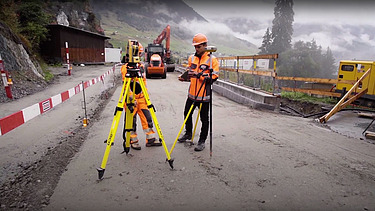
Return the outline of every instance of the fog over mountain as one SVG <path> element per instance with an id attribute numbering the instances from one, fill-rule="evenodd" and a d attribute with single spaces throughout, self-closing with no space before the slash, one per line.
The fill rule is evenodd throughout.
<path id="1" fill-rule="evenodd" d="M 314 1 L 300 0 L 295 0 L 293 8 L 295 14 L 293 23 L 294 33 L 292 39 L 293 43 L 300 40 L 307 42 L 314 39 L 318 45 L 322 46 L 324 50 L 328 47 L 332 50 L 336 60 L 349 59 L 375 60 L 375 1 L 365 0 L 352 1 L 348 0 L 318 0 Z M 183 0 L 201 15 L 208 20 L 209 24 L 201 24 L 217 26 L 224 25 L 217 33 L 231 33 L 237 37 L 248 41 L 259 47 L 267 27 L 272 28 L 272 21 L 274 17 L 273 10 L 275 6 L 275 0 L 261 0 L 247 1 L 235 0 L 227 2 L 207 0 L 203 2 L 195 0 Z M 212 30 L 216 27 L 211 27 Z"/>
<path id="2" fill-rule="evenodd" d="M 103 1 L 99 0 L 91 0 L 97 13 L 101 15 L 113 13 L 118 21 L 126 23 L 140 32 L 152 31 L 157 35 L 169 23 L 172 28 L 172 46 L 176 51 L 177 42 L 183 42 L 186 47 L 191 43 L 191 37 L 195 34 L 200 32 L 208 35 L 210 44 L 217 45 L 222 53 L 229 52 L 228 48 L 244 50 L 238 53 L 250 55 L 258 53 L 267 27 L 271 29 L 274 16 L 275 0 L 252 0 L 246 1 L 242 0 L 222 1 L 207 0 L 203 1 L 193 0 L 112 0 Z M 375 21 L 375 15 L 374 11 L 375 1 L 365 0 L 352 1 L 348 0 L 317 0 L 313 1 L 303 0 L 294 0 L 294 15 L 292 43 L 299 41 L 309 42 L 313 40 L 325 50 L 329 47 L 332 51 L 337 61 L 342 59 L 375 60 Z M 156 37 L 150 35 L 150 41 Z"/>
<path id="3" fill-rule="evenodd" d="M 220 49 L 218 53 L 227 55 L 231 54 L 235 55 L 242 54 L 254 54 L 258 51 L 258 47 L 252 43 L 233 34 L 231 29 L 225 23 L 213 22 L 207 20 L 192 8 L 181 0 L 176 0 L 172 1 L 168 0 L 109 0 L 105 1 L 99 0 L 91 0 L 91 4 L 95 12 L 102 21 L 103 28 L 108 30 L 106 35 L 111 37 L 112 41 L 118 38 L 120 34 L 112 35 L 114 28 L 118 28 L 117 33 L 123 34 L 127 33 L 129 37 L 131 32 L 144 42 L 152 42 L 168 23 L 171 27 L 171 48 L 174 52 L 178 51 L 183 53 L 195 51 L 191 46 L 192 38 L 196 33 L 205 33 L 209 38 L 209 44 L 215 45 Z M 113 26 L 117 21 L 125 24 Z M 145 41 L 145 35 L 147 35 L 147 41 Z M 121 37 L 121 43 L 125 37 Z M 132 29 L 128 28 L 128 24 Z"/>

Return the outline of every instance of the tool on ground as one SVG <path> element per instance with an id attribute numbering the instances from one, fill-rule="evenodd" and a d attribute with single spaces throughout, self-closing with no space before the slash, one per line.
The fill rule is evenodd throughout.
<path id="1" fill-rule="evenodd" d="M 118 103 L 115 109 L 114 117 L 108 137 L 105 142 L 107 145 L 100 168 L 97 169 L 99 175 L 99 179 L 102 179 L 104 174 L 106 165 L 111 148 L 114 142 L 115 136 L 124 106 L 126 104 L 126 118 L 125 122 L 126 138 L 124 149 L 127 155 L 130 150 L 130 132 L 133 131 L 133 118 L 132 114 L 135 98 L 130 99 L 129 92 L 130 94 L 130 85 L 133 85 L 132 90 L 136 90 L 136 80 L 138 79 L 139 84 L 144 95 L 147 105 L 149 109 L 161 142 L 166 154 L 170 167 L 173 169 L 173 163 L 174 159 L 171 159 L 170 154 L 167 147 L 161 130 L 157 119 L 155 113 L 155 107 L 151 103 L 148 93 L 143 80 L 142 81 L 143 76 L 141 70 L 137 67 L 137 63 L 139 63 L 138 45 L 138 41 L 134 40 L 128 40 L 127 52 L 126 61 L 128 64 L 128 70 L 126 76 L 126 82 L 123 84 Z"/>

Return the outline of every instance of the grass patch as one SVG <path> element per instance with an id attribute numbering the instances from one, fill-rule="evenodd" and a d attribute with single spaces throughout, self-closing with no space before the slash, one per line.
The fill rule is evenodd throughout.
<path id="1" fill-rule="evenodd" d="M 50 81 L 54 78 L 54 76 L 48 68 L 48 65 L 46 63 L 41 60 L 39 61 L 42 71 L 43 71 L 43 75 L 45 79 L 45 81 L 49 82 Z"/>
<path id="2" fill-rule="evenodd" d="M 46 71 L 44 71 L 44 75 L 45 79 L 47 82 L 51 81 L 54 77 L 54 75 L 48 70 Z"/>
<path id="3" fill-rule="evenodd" d="M 338 100 L 337 98 L 329 97 L 319 97 L 311 96 L 305 93 L 294 92 L 290 92 L 282 91 L 281 93 L 281 97 L 287 98 L 292 100 L 296 100 L 304 102 L 319 103 L 331 104 L 335 104 L 339 101 Z"/>

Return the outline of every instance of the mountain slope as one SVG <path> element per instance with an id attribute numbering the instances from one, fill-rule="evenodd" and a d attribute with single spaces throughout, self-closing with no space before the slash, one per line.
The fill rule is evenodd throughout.
<path id="1" fill-rule="evenodd" d="M 100 20 L 106 36 L 112 37 L 110 41 L 115 47 L 120 47 L 125 48 L 126 41 L 130 38 L 138 39 L 144 46 L 153 41 L 169 23 L 171 27 L 171 49 L 174 57 L 183 57 L 195 51 L 191 45 L 191 41 L 194 34 L 201 32 L 206 34 L 209 39 L 209 44 L 218 46 L 218 55 L 247 55 L 257 53 L 257 47 L 249 42 L 237 38 L 230 34 L 218 34 L 211 30 L 205 31 L 205 26 L 210 27 L 210 23 L 199 14 L 181 0 L 176 0 L 172 1 L 166 0 L 126 1 L 116 0 L 103 1 L 99 0 L 91 0 L 91 5 L 96 15 Z"/>

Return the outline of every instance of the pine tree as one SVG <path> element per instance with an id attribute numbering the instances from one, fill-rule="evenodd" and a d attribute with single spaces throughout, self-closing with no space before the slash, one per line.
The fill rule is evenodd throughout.
<path id="1" fill-rule="evenodd" d="M 49 16 L 43 10 L 43 5 L 41 0 L 26 1 L 21 3 L 18 9 L 18 17 L 20 28 L 21 34 L 25 36 L 31 44 L 32 49 L 36 52 L 39 50 L 39 43 L 47 39 L 47 34 L 48 30 L 47 30 L 46 26 L 49 22 Z"/>
<path id="2" fill-rule="evenodd" d="M 314 39 L 310 42 L 297 41 L 292 48 L 284 52 L 279 56 L 283 58 L 283 63 L 279 66 L 279 70 L 278 72 L 280 76 L 302 77 L 325 78 L 334 78 L 334 74 L 336 71 L 335 60 L 331 51 L 328 46 L 327 52 L 322 54 L 322 47 L 317 45 Z"/>
<path id="3" fill-rule="evenodd" d="M 333 75 L 337 74 L 337 68 L 335 59 L 331 50 L 328 46 L 326 52 L 323 56 L 322 67 L 323 65 L 324 71 L 324 76 L 330 78 L 334 78 L 335 76 Z"/>
<path id="4" fill-rule="evenodd" d="M 263 39 L 261 47 L 259 47 L 260 51 L 259 54 L 268 54 L 270 49 L 269 49 L 271 45 L 272 41 L 272 40 L 269 28 L 267 28 L 267 29 L 264 36 L 263 35 Z"/>
<path id="5" fill-rule="evenodd" d="M 269 53 L 281 53 L 291 48 L 291 43 L 293 31 L 293 27 L 292 26 L 294 19 L 293 4 L 293 0 L 275 0 L 276 5 L 274 9 L 274 13 L 275 17 L 273 21 L 272 32 L 271 36 L 272 40 L 272 44 Z"/>

